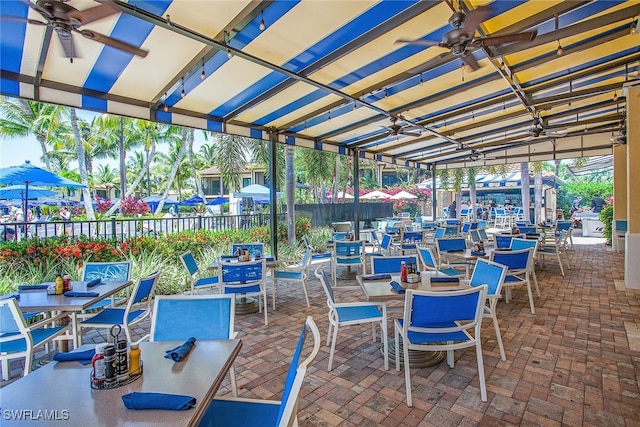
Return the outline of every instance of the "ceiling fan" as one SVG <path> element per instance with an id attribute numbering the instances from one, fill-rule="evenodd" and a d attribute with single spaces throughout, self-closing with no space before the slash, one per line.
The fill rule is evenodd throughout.
<path id="1" fill-rule="evenodd" d="M 449 49 L 450 53 L 461 58 L 462 62 L 466 65 L 473 71 L 479 69 L 480 65 L 471 52 L 477 48 L 489 46 L 496 46 L 508 43 L 522 41 L 531 41 L 537 36 L 537 30 L 518 33 L 511 33 L 493 36 L 483 37 L 475 37 L 476 30 L 481 23 L 492 14 L 492 8 L 489 6 L 482 6 L 473 10 L 467 15 L 462 10 L 454 12 L 448 22 L 454 29 L 444 34 L 441 41 L 425 40 L 420 39 L 414 40 L 404 39 L 400 39 L 396 42 L 427 46 L 436 46 Z M 429 68 L 431 61 L 409 71 L 409 73 L 419 73 Z M 433 60 L 440 60 L 440 58 L 436 58 Z"/>
<path id="2" fill-rule="evenodd" d="M 26 5 L 40 14 L 46 22 L 37 20 L 14 17 L 2 16 L 2 19 L 17 22 L 25 22 L 30 24 L 50 27 L 56 32 L 61 43 L 66 57 L 72 60 L 78 56 L 72 35 L 73 31 L 87 38 L 140 57 L 146 57 L 149 52 L 127 43 L 93 31 L 79 28 L 82 26 L 120 12 L 119 8 L 110 0 L 102 0 L 100 5 L 81 11 L 66 3 L 69 0 L 38 0 L 34 3 L 28 0 L 20 0 Z"/>
<path id="3" fill-rule="evenodd" d="M 566 135 L 566 132 L 556 132 L 544 127 L 542 119 L 539 117 L 535 117 L 527 131 L 529 135 L 528 141 L 529 140 L 539 137 L 543 135 L 547 137 L 562 137 Z"/>
<path id="4" fill-rule="evenodd" d="M 416 137 L 421 135 L 420 131 L 420 127 L 414 125 L 410 125 L 404 126 L 397 124 L 398 117 L 390 117 L 391 125 L 386 127 L 388 136 L 396 136 L 401 135 L 412 136 Z"/>

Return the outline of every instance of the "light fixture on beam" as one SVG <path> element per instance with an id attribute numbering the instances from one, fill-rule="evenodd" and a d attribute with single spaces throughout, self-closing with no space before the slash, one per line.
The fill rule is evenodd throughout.
<path id="1" fill-rule="evenodd" d="M 261 14 L 261 20 L 259 24 L 259 29 L 262 31 L 264 31 L 266 27 L 265 25 L 264 16 L 264 12 L 262 9 Z"/>

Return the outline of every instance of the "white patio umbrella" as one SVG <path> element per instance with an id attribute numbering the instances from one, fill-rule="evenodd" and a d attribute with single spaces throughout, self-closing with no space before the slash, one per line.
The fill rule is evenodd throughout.
<path id="1" fill-rule="evenodd" d="M 337 198 L 342 199 L 350 199 L 354 198 L 354 196 L 348 193 L 342 191 L 337 193 Z"/>
<path id="2" fill-rule="evenodd" d="M 403 190 L 403 191 L 400 192 L 390 197 L 390 199 L 395 199 L 393 200 L 402 199 L 415 199 L 418 197 L 414 195 L 407 192 Z"/>
<path id="3" fill-rule="evenodd" d="M 360 196 L 360 199 L 370 200 L 377 199 L 382 199 L 389 198 L 392 196 L 391 195 L 379 190 L 375 190 L 373 191 L 368 193 L 362 196 Z"/>

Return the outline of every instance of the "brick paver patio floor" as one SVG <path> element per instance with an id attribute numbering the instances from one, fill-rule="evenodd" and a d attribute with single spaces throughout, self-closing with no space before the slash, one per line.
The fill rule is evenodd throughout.
<path id="1" fill-rule="evenodd" d="M 501 362 L 492 324 L 488 322 L 483 326 L 482 341 L 489 402 L 481 402 L 474 349 L 455 352 L 456 365 L 452 370 L 444 363 L 428 368 L 412 369 L 413 408 L 406 407 L 403 371 L 396 372 L 394 361 L 390 361 L 390 371 L 384 371 L 378 342 L 372 343 L 370 325 L 340 328 L 333 370 L 327 373 L 329 348 L 325 344 L 328 325 L 326 299 L 317 278 L 312 277 L 308 284 L 311 308 L 306 307 L 302 290 L 288 284 L 280 284 L 276 312 L 269 310 L 269 325 L 265 326 L 261 314 L 236 315 L 236 327 L 243 342 L 242 352 L 235 363 L 240 396 L 279 400 L 291 355 L 305 317 L 312 314 L 320 329 L 322 340 L 321 350 L 307 374 L 299 400 L 299 423 L 303 426 L 474 426 L 478 425 L 505 426 L 640 426 L 640 290 L 625 290 L 623 280 L 623 255 L 607 250 L 602 240 L 577 237 L 569 253 L 571 268 L 563 278 L 556 262 L 549 257 L 542 268 L 536 268 L 542 297 L 535 299 L 536 315 L 531 315 L 525 289 L 516 288 L 509 304 L 502 301 L 498 304 L 498 315 L 507 357 L 507 362 Z M 357 287 L 336 290 L 340 302 L 363 300 L 363 295 Z M 401 316 L 401 303 L 391 303 L 389 313 L 389 333 L 393 333 L 392 320 Z M 84 342 L 104 342 L 104 332 L 89 332 Z M 12 364 L 13 379 L 20 376 L 21 362 Z M 148 322 L 134 330 L 138 337 L 148 332 Z M 228 377 L 218 394 L 230 394 Z M 338 284 L 355 285 L 344 280 Z"/>

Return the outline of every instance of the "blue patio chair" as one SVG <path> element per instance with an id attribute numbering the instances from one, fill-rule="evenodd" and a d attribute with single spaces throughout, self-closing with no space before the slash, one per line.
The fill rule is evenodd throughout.
<path id="1" fill-rule="evenodd" d="M 293 356 L 285 382 L 281 402 L 246 398 L 238 399 L 223 397 L 213 399 L 205 413 L 199 425 L 203 427 L 213 426 L 238 427 L 261 427 L 266 425 L 284 427 L 298 424 L 297 415 L 297 406 L 298 396 L 308 367 L 314 360 L 320 348 L 320 337 L 319 330 L 310 315 L 306 320 L 296 347 Z M 306 334 L 306 328 L 310 329 L 313 336 L 313 347 L 308 357 L 300 362 L 302 350 L 305 344 Z"/>
<path id="2" fill-rule="evenodd" d="M 546 255 L 550 255 L 555 256 L 559 264 L 562 276 L 565 275 L 562 258 L 564 258 L 568 269 L 570 269 L 570 264 L 566 249 L 566 244 L 570 231 L 564 230 L 552 241 L 546 241 L 539 245 L 537 253 L 540 257 L 543 263 Z"/>
<path id="3" fill-rule="evenodd" d="M 397 347 L 402 349 L 404 361 L 410 361 L 408 350 L 423 351 L 446 351 L 449 368 L 454 368 L 454 350 L 475 346 L 482 402 L 486 402 L 487 398 L 481 342 L 481 326 L 487 293 L 487 285 L 481 285 L 467 289 L 452 291 L 420 291 L 407 289 L 405 296 L 404 314 L 402 319 L 396 319 L 394 323 L 395 338 Z M 407 405 L 412 407 L 412 395 L 410 375 L 410 363 L 404 363 Z M 400 351 L 396 351 L 396 370 L 400 371 Z"/>
<path id="4" fill-rule="evenodd" d="M 423 239 L 423 231 L 407 231 L 402 234 L 400 247 L 403 255 L 405 254 L 405 251 L 416 251 L 416 244 L 422 243 Z"/>
<path id="5" fill-rule="evenodd" d="M 380 325 L 380 332 L 383 346 L 384 368 L 388 370 L 387 316 L 386 302 L 363 302 L 337 303 L 331 286 L 327 276 L 322 267 L 318 267 L 315 271 L 315 275 L 320 281 L 327 296 L 327 304 L 329 308 L 329 326 L 327 338 L 327 345 L 331 345 L 328 366 L 328 371 L 332 371 L 332 367 L 339 326 L 348 326 L 372 323 L 373 342 L 377 341 L 375 329 L 376 325 Z"/>
<path id="6" fill-rule="evenodd" d="M 131 342 L 131 327 L 150 317 L 153 310 L 153 295 L 161 270 L 159 270 L 149 276 L 139 279 L 135 285 L 126 307 L 122 308 L 113 308 L 109 307 L 104 309 L 97 314 L 91 317 L 86 319 L 78 324 L 81 331 L 84 328 L 91 328 L 108 329 L 115 325 L 121 326 L 125 333 L 128 342 Z M 78 339 L 81 343 L 81 334 Z"/>
<path id="7" fill-rule="evenodd" d="M 512 235 L 500 234 L 496 234 L 495 236 L 495 240 L 496 248 L 499 249 L 507 249 L 511 247 L 511 242 L 513 238 L 517 238 L 521 236 L 519 235 Z"/>
<path id="8" fill-rule="evenodd" d="M 332 232 L 331 234 L 333 243 L 334 242 L 340 240 L 350 240 L 352 233 L 353 232 Z"/>
<path id="9" fill-rule="evenodd" d="M 191 286 L 191 294 L 194 294 L 194 291 L 207 288 L 217 287 L 219 281 L 218 276 L 203 277 L 200 272 L 200 270 L 192 253 L 188 252 L 181 255 L 180 259 L 183 265 L 188 272 Z"/>
<path id="10" fill-rule="evenodd" d="M 519 229 L 520 234 L 537 234 L 537 230 L 536 227 L 528 226 L 518 226 L 518 231 Z"/>
<path id="11" fill-rule="evenodd" d="M 447 229 L 443 227 L 439 227 L 435 229 L 434 238 L 435 239 L 440 238 L 444 238 L 446 233 Z"/>
<path id="12" fill-rule="evenodd" d="M 511 298 L 511 288 L 520 285 L 526 285 L 530 306 L 531 314 L 535 314 L 535 310 L 530 277 L 533 250 L 532 248 L 519 250 L 505 251 L 494 250 L 491 255 L 491 260 L 498 263 L 506 266 L 508 270 L 505 279 L 504 286 L 506 290 L 505 295 L 507 304 Z"/>
<path id="13" fill-rule="evenodd" d="M 364 247 L 365 243 L 362 239 L 358 241 L 336 241 L 334 244 L 332 262 L 332 273 L 334 286 L 337 286 L 337 266 L 352 268 L 350 267 L 361 266 L 362 268 L 362 274 L 366 274 L 365 257 Z"/>
<path id="14" fill-rule="evenodd" d="M 231 253 L 232 255 L 236 254 L 238 249 L 242 251 L 246 249 L 249 253 L 249 254 L 255 258 L 259 258 L 264 257 L 264 243 L 251 243 L 247 244 L 233 243 L 231 247 Z"/>
<path id="15" fill-rule="evenodd" d="M 393 274 L 399 274 L 401 269 L 401 263 L 404 262 L 408 266 L 411 262 L 417 266 L 417 258 L 414 254 L 414 256 L 395 256 L 375 257 L 371 257 L 371 268 L 372 274 L 382 274 L 386 273 Z"/>
<path id="16" fill-rule="evenodd" d="M 470 232 L 471 228 L 471 223 L 467 222 L 466 222 L 462 224 L 460 232 L 463 236 L 467 235 Z"/>
<path id="17" fill-rule="evenodd" d="M 448 219 L 445 221 L 446 225 L 460 225 L 460 220 L 456 219 Z"/>
<path id="18" fill-rule="evenodd" d="M 81 276 L 82 281 L 88 282 L 98 278 L 104 281 L 131 281 L 132 261 L 118 261 L 116 262 L 86 262 L 83 267 L 83 272 Z M 105 307 L 117 305 L 125 300 L 124 298 L 106 298 L 88 307 L 83 313 L 78 316 L 85 317 L 87 312 L 92 312 Z M 126 294 L 128 299 L 129 293 L 129 289 L 127 288 Z"/>
<path id="19" fill-rule="evenodd" d="M 493 323 L 500 354 L 501 360 L 506 361 L 506 356 L 496 314 L 497 310 L 497 303 L 501 296 L 501 291 L 507 272 L 506 266 L 480 258 L 476 261 L 476 264 L 469 282 L 469 286 L 474 287 L 485 285 L 487 286 L 487 299 L 483 314 L 484 318 L 490 318 Z"/>
<path id="20" fill-rule="evenodd" d="M 436 226 L 435 222 L 433 221 L 423 221 L 421 224 L 422 230 L 435 230 Z"/>
<path id="21" fill-rule="evenodd" d="M 540 297 L 540 293 L 536 274 L 535 269 L 535 261 L 537 257 L 537 252 L 539 241 L 536 239 L 513 238 L 510 245 L 510 249 L 513 250 L 532 249 L 532 260 L 529 265 L 530 265 L 530 273 L 533 279 L 536 291 L 537 296 Z"/>
<path id="22" fill-rule="evenodd" d="M 459 230 L 458 226 L 454 226 L 449 225 L 445 226 L 445 236 L 443 237 L 454 237 L 458 235 L 459 234 Z"/>
<path id="23" fill-rule="evenodd" d="M 570 243 L 572 249 L 573 247 L 573 241 L 572 237 L 573 227 L 573 222 L 570 220 L 557 220 L 554 232 L 556 239 L 560 237 L 562 231 L 567 231 L 568 235 L 567 238 Z"/>
<path id="24" fill-rule="evenodd" d="M 469 270 L 472 265 L 472 263 L 464 261 L 451 261 L 446 256 L 446 252 L 465 252 L 467 248 L 467 243 L 465 238 L 458 237 L 460 238 L 449 238 L 435 239 L 438 259 L 439 264 L 447 264 L 452 267 L 465 268 L 465 277 L 469 278 Z"/>
<path id="25" fill-rule="evenodd" d="M 308 247 L 305 251 L 303 258 L 299 262 L 282 267 L 277 268 L 273 270 L 272 300 L 273 310 L 276 310 L 276 297 L 278 293 L 278 284 L 280 281 L 297 283 L 302 286 L 308 308 L 310 308 L 308 293 L 306 287 L 306 283 L 308 276 L 308 268 L 310 264 L 312 256 L 312 250 Z"/>
<path id="26" fill-rule="evenodd" d="M 510 216 L 506 210 L 507 209 L 501 208 L 496 208 L 495 213 L 496 211 L 495 218 L 495 227 L 498 228 L 503 227 L 501 228 L 506 228 L 510 227 Z"/>
<path id="27" fill-rule="evenodd" d="M 218 268 L 218 280 L 220 288 L 222 294 L 236 294 L 237 298 L 246 297 L 253 297 L 257 298 L 260 313 L 264 310 L 264 323 L 268 326 L 267 304 L 265 280 L 266 259 L 262 259 L 253 261 L 232 263 L 220 262 Z"/>
<path id="28" fill-rule="evenodd" d="M 436 256 L 435 257 L 431 248 L 427 247 L 418 246 L 418 255 L 424 270 L 429 271 L 435 271 L 442 274 L 452 277 L 465 277 L 465 272 L 456 269 L 448 264 L 444 264 L 439 262 Z"/>
<path id="29" fill-rule="evenodd" d="M 69 330 L 69 325 L 59 326 L 51 326 L 60 320 L 67 317 L 68 313 L 62 313 L 35 323 L 27 325 L 16 298 L 11 297 L 0 300 L 0 357 L 2 372 L 2 379 L 7 381 L 10 377 L 9 360 L 24 357 L 25 361 L 23 375 L 28 375 L 32 368 L 34 349 L 48 344 Z"/>
<path id="30" fill-rule="evenodd" d="M 184 341 L 191 337 L 201 340 L 218 340 L 235 339 L 238 334 L 235 330 L 235 294 L 216 295 L 184 295 L 158 296 L 155 298 L 149 341 Z M 230 371 L 232 394 L 237 397 L 237 387 L 234 366 Z"/>
<path id="31" fill-rule="evenodd" d="M 628 229 L 628 225 L 627 220 L 614 219 L 612 223 L 612 238 L 613 246 L 616 252 L 619 253 L 620 247 L 624 247 L 624 243 Z"/>

